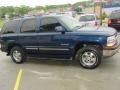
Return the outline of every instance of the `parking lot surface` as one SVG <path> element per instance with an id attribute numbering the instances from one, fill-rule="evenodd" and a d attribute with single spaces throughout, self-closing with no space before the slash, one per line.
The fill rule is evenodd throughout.
<path id="1" fill-rule="evenodd" d="M 11 61 L 10 57 L 6 57 L 5 53 L 0 52 L 0 89 L 3 90 L 13 90 L 16 82 L 16 78 L 20 69 L 24 70 L 23 71 L 20 82 L 19 89 L 17 90 L 120 90 L 120 53 L 119 53 L 114 56 L 110 58 L 104 59 L 102 60 L 102 64 L 97 69 L 91 70 L 84 69 L 81 67 L 80 67 L 78 63 L 74 61 L 67 61 L 51 60 L 33 59 L 28 59 L 26 63 L 19 65 L 16 64 Z"/>

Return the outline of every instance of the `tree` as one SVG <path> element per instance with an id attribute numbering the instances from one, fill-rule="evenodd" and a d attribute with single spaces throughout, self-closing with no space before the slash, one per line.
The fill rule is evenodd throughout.
<path id="1" fill-rule="evenodd" d="M 104 11 L 102 14 L 102 18 L 103 20 L 108 17 L 107 16 L 107 15 Z"/>
<path id="2" fill-rule="evenodd" d="M 8 6 L 4 7 L 6 6 L 1 6 L 0 9 L 0 18 L 4 18 L 6 14 L 10 16 L 10 18 L 12 18 L 17 15 L 17 16 L 21 16 L 28 13 L 29 12 L 33 10 L 38 10 L 36 11 L 41 10 L 39 11 L 43 10 L 47 11 L 53 9 L 62 9 L 67 7 L 76 6 L 74 7 L 78 6 L 83 5 L 86 7 L 90 6 L 88 5 L 91 4 L 91 0 L 90 1 L 78 2 L 74 4 L 69 4 L 71 3 L 59 5 L 48 5 L 44 7 L 42 6 L 37 6 L 34 8 L 27 6 L 23 5 L 19 7 Z"/>
<path id="3" fill-rule="evenodd" d="M 26 14 L 30 11 L 33 10 L 31 7 L 22 5 L 21 7 L 15 7 L 15 12 L 14 13 L 18 15 L 22 15 Z"/>
<path id="4" fill-rule="evenodd" d="M 44 10 L 46 8 L 41 6 L 37 6 L 33 9 L 38 10 Z"/>

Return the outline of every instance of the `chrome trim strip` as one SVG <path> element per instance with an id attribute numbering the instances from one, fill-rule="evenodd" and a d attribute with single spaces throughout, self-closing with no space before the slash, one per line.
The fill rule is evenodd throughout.
<path id="1" fill-rule="evenodd" d="M 44 47 L 42 48 L 46 47 L 45 48 L 49 46 L 25 46 L 25 48 L 41 48 Z M 53 47 L 53 46 L 52 45 L 52 47 Z"/>
<path id="2" fill-rule="evenodd" d="M 56 50 L 65 51 L 69 51 L 69 49 L 57 48 L 39 48 L 39 50 Z"/>
<path id="3" fill-rule="evenodd" d="M 69 44 L 59 44 L 62 46 L 69 46 Z"/>
<path id="4" fill-rule="evenodd" d="M 43 50 L 54 50 L 65 51 L 69 51 L 69 49 L 67 48 L 57 48 L 51 47 L 53 48 L 46 46 L 25 46 L 26 49 L 32 49 L 30 50 L 34 49 L 38 50 L 36 49 Z"/>
<path id="5" fill-rule="evenodd" d="M 25 46 L 25 48 L 34 48 L 43 47 L 45 46 Z"/>
<path id="6" fill-rule="evenodd" d="M 37 50 L 39 48 L 27 48 L 25 49 L 33 50 Z"/>

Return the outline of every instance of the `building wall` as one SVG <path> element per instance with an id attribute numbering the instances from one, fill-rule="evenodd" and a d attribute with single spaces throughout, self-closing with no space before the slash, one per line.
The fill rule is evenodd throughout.
<path id="1" fill-rule="evenodd" d="M 119 9 L 120 11 L 120 7 L 112 7 L 110 8 L 103 8 L 103 11 L 106 12 L 106 13 L 108 16 L 112 13 L 111 12 Z"/>
<path id="2" fill-rule="evenodd" d="M 112 11 L 120 9 L 120 0 L 104 0 L 106 1 L 103 5 L 103 11 L 106 12 L 107 15 L 109 16 Z"/>
<path id="3" fill-rule="evenodd" d="M 108 3 L 120 3 L 120 0 L 103 0 L 106 1 Z"/>
<path id="4" fill-rule="evenodd" d="M 107 8 L 116 7 L 120 7 L 120 0 L 104 0 L 107 1 L 103 4 L 103 8 Z"/>

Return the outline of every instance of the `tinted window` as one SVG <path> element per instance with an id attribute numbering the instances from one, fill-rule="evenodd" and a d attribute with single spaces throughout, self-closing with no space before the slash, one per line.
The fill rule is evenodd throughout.
<path id="1" fill-rule="evenodd" d="M 115 12 L 111 14 L 110 18 L 113 19 L 120 19 L 120 12 Z"/>
<path id="2" fill-rule="evenodd" d="M 9 22 L 8 22 L 3 26 L 2 31 L 3 34 L 14 33 L 16 32 L 18 25 L 19 21 L 11 21 Z"/>
<path id="3" fill-rule="evenodd" d="M 21 30 L 21 32 L 35 32 L 35 19 L 28 19 L 30 20 L 25 20 L 22 25 Z"/>
<path id="4" fill-rule="evenodd" d="M 79 20 L 82 21 L 91 21 L 95 20 L 95 19 L 94 15 L 87 15 L 85 16 L 81 16 Z"/>
<path id="5" fill-rule="evenodd" d="M 54 18 L 49 18 L 51 17 L 47 18 L 42 18 L 41 21 L 41 31 L 44 32 L 54 32 L 55 30 L 56 25 L 57 26 L 61 26 L 59 22 Z"/>

